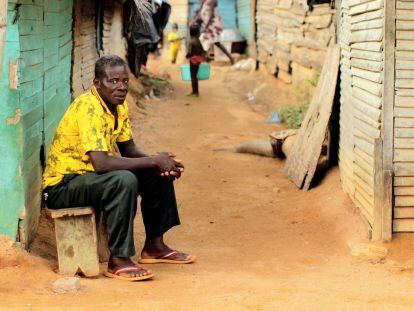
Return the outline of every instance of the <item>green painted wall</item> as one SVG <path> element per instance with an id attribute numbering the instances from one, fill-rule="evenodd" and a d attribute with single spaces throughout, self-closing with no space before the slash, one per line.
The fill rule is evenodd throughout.
<path id="1" fill-rule="evenodd" d="M 72 24 L 73 0 L 45 0 L 45 59 L 48 59 L 45 63 L 45 89 L 44 108 L 45 112 L 44 119 L 44 124 L 46 151 L 48 151 L 58 123 L 71 102 L 71 74 L 72 52 Z M 59 3 L 58 7 L 56 3 Z"/>
<path id="2" fill-rule="evenodd" d="M 23 147 L 22 136 L 23 129 L 20 120 L 16 117 L 17 124 L 11 122 L 16 114 L 16 109 L 20 109 L 19 90 L 11 90 L 9 87 L 9 61 L 16 63 L 20 56 L 19 30 L 18 25 L 13 23 L 16 17 L 16 4 L 9 0 L 6 36 L 2 72 L 2 78 L 0 82 L 0 92 L 1 96 L 0 105 L 0 173 L 0 234 L 5 234 L 13 237 L 17 236 L 19 215 L 24 211 L 24 190 L 22 176 L 21 172 Z"/>
<path id="3" fill-rule="evenodd" d="M 22 108 L 23 142 L 24 142 L 22 171 L 23 177 L 25 205 L 25 216 L 20 224 L 21 232 L 25 232 L 20 237 L 23 243 L 29 242 L 37 226 L 41 203 L 41 175 L 40 152 L 42 143 L 43 119 L 44 58 L 43 29 L 43 0 L 27 1 L 18 0 L 21 5 L 18 9 L 19 18 L 17 22 L 19 26 L 21 50 L 20 65 L 21 74 L 19 78 L 20 103 Z"/>
<path id="4" fill-rule="evenodd" d="M 0 190 L 0 202 L 6 202 L 10 201 L 12 190 L 15 197 L 12 206 L 0 203 L 0 234 L 4 233 L 12 237 L 16 237 L 18 223 L 21 242 L 27 245 L 34 236 L 37 226 L 40 213 L 41 201 L 41 175 L 42 171 L 40 159 L 42 145 L 48 150 L 57 125 L 71 100 L 70 87 L 70 81 L 72 50 L 72 14 L 73 4 L 72 0 L 18 0 L 17 6 L 9 1 L 10 18 L 8 22 L 5 55 L 13 55 L 14 59 L 19 59 L 19 83 L 18 90 L 11 91 L 8 86 L 8 57 L 4 57 L 4 63 L 2 80 L 0 86 L 5 92 L 5 105 L 0 106 L 0 117 L 4 120 L 3 115 L 8 117 L 14 115 L 16 108 L 21 110 L 21 118 L 15 126 L 7 126 L 4 136 L 2 128 L 6 122 L 0 122 L 0 143 L 4 138 L 11 146 L 1 151 L 0 159 L 4 159 L 3 152 L 8 154 L 7 167 L 7 173 L 0 177 L 0 183 L 6 181 L 4 191 Z"/>

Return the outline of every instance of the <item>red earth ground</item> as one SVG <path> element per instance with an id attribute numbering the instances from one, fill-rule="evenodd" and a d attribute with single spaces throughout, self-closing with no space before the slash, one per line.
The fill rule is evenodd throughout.
<path id="1" fill-rule="evenodd" d="M 55 272 L 57 266 L 53 227 L 48 219 L 42 218 L 38 236 L 29 255 L 9 249 L 3 239 L 0 246 L 0 310 L 129 310 L 414 310 L 413 234 L 396 235 L 391 243 L 385 244 L 390 253 L 385 260 L 373 262 L 351 256 L 350 251 L 354 243 L 367 242 L 365 227 L 357 210 L 341 189 L 338 168 L 332 168 L 319 185 L 308 192 L 299 191 L 282 173 L 284 162 L 280 160 L 233 152 L 234 146 L 251 139 L 266 139 L 269 133 L 283 127 L 264 123 L 267 113 L 279 106 L 295 101 L 291 97 L 292 89 L 270 77 L 257 73 L 232 72 L 228 67 L 213 67 L 212 80 L 201 83 L 201 97 L 196 99 L 183 96 L 190 88 L 188 83 L 180 81 L 178 68 L 153 62 L 152 67 L 167 68 L 171 76 L 174 89 L 165 99 L 140 101 L 139 108 L 131 97 L 130 108 L 136 142 L 151 152 L 173 150 L 184 162 L 187 168 L 184 176 L 175 183 L 182 223 L 168 233 L 166 239 L 171 246 L 198 255 L 197 263 L 187 265 L 154 265 L 150 267 L 157 276 L 151 281 L 130 283 L 108 279 L 103 276 L 93 279 L 81 278 L 82 290 L 71 294 L 53 294 L 52 283 L 61 276 Z M 141 218 L 138 214 L 136 221 L 136 244 L 139 253 L 144 238 Z M 247 102 L 245 95 L 263 83 L 267 85 L 258 95 L 256 102 Z"/>

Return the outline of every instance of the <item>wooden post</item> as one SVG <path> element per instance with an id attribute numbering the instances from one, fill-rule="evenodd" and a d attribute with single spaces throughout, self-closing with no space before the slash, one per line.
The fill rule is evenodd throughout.
<path id="1" fill-rule="evenodd" d="M 250 41 L 252 42 L 251 45 L 252 48 L 249 49 L 249 57 L 250 57 L 257 60 L 258 55 L 257 46 L 257 31 L 256 22 L 257 0 L 252 0 L 250 1 L 251 23 L 251 31 L 252 35 Z M 252 54 L 252 50 L 254 51 Z"/>
<path id="2" fill-rule="evenodd" d="M 389 242 L 392 238 L 392 225 L 393 221 L 392 217 L 393 213 L 393 172 L 390 170 L 385 170 L 383 173 L 383 183 L 384 187 L 383 200 L 383 216 L 382 241 Z"/>
<path id="3" fill-rule="evenodd" d="M 337 45 L 340 41 L 339 34 L 340 36 L 339 28 L 340 30 L 342 14 L 341 7 L 341 1 L 343 0 L 334 0 L 334 3 L 336 12 L 334 16 L 335 20 L 335 43 L 337 43 Z"/>
<path id="4" fill-rule="evenodd" d="M 375 140 L 374 149 L 374 211 L 372 229 L 372 236 L 371 238 L 373 242 L 378 242 L 391 241 L 392 235 L 392 217 L 393 199 L 392 195 L 393 189 L 393 173 L 389 170 L 384 170 L 383 164 L 383 160 L 381 157 L 383 154 L 383 141 L 379 138 Z"/>
<path id="5" fill-rule="evenodd" d="M 382 241 L 383 219 L 383 191 L 384 187 L 383 178 L 383 161 L 382 157 L 383 153 L 383 144 L 381 138 L 376 138 L 374 144 L 374 207 L 373 212 L 372 235 L 372 241 L 377 242 Z"/>
<path id="6" fill-rule="evenodd" d="M 0 0 L 0 80 L 1 82 L 2 74 L 2 69 L 4 54 L 5 43 L 5 39 L 7 23 L 7 14 L 8 0 Z"/>
<path id="7" fill-rule="evenodd" d="M 392 224 L 392 215 L 390 219 L 388 208 L 390 203 L 392 210 L 393 186 L 392 177 L 389 181 L 389 176 L 393 171 L 394 139 L 394 106 L 395 84 L 395 65 L 396 19 L 396 0 L 385 0 L 384 9 L 385 13 L 384 22 L 384 67 L 383 100 L 382 125 L 382 136 L 383 140 L 382 157 L 384 174 L 383 191 L 383 200 L 382 204 L 386 207 L 387 211 L 383 219 L 383 240 L 391 240 Z"/>

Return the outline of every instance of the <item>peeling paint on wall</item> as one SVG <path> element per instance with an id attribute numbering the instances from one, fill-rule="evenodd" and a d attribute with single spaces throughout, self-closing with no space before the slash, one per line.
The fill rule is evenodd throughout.
<path id="1" fill-rule="evenodd" d="M 7 22 L 7 10 L 8 0 L 0 0 L 0 78 L 1 80 L 2 71 L 2 67 L 4 51 L 5 42 L 5 38 Z"/>
<path id="2" fill-rule="evenodd" d="M 8 118 L 6 119 L 6 123 L 8 126 L 13 125 L 17 125 L 20 120 L 20 119 L 22 115 L 21 109 L 16 109 L 15 114 L 15 116 L 14 117 Z"/>
<path id="3" fill-rule="evenodd" d="M 23 148 L 24 144 L 22 140 L 21 135 L 23 129 L 22 124 L 24 110 L 20 103 L 20 97 L 19 90 L 10 89 L 9 82 L 9 60 L 13 58 L 13 63 L 21 57 L 19 35 L 19 25 L 12 23 L 17 14 L 17 2 L 10 0 L 7 5 L 7 24 L 4 49 L 0 59 L 2 63 L 2 73 L 0 81 L 0 94 L 2 102 L 0 105 L 0 127 L 2 130 L 0 134 L 0 157 L 2 160 L 0 164 L 0 202 L 5 203 L 0 205 L 0 233 L 15 239 L 18 232 L 18 221 L 20 212 L 24 209 L 24 187 L 22 177 L 18 175 L 18 167 L 22 160 Z M 0 16 L 6 12 L 2 10 L 4 2 L 0 0 Z M 20 113 L 16 112 L 16 108 L 22 109 Z M 15 118 L 16 115 L 21 117 Z M 15 127 L 12 123 L 16 123 Z"/>
<path id="4" fill-rule="evenodd" d="M 19 62 L 17 59 L 15 64 L 12 59 L 9 59 L 9 85 L 10 89 L 18 90 L 18 68 Z"/>

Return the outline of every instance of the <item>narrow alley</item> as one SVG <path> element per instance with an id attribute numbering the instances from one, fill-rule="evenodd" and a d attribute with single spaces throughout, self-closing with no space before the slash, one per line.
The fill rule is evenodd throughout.
<path id="1" fill-rule="evenodd" d="M 129 96 L 131 116 L 136 143 L 153 153 L 168 150 L 174 151 L 186 166 L 186 173 L 175 183 L 182 224 L 168 233 L 167 242 L 175 248 L 197 255 L 197 262 L 189 265 L 154 265 L 150 267 L 156 276 L 152 281 L 134 283 L 118 282 L 101 276 L 97 279 L 81 279 L 82 290 L 74 294 L 56 295 L 51 292 L 52 283 L 58 276 L 53 231 L 50 223 L 43 217 L 38 236 L 31 248 L 31 255 L 21 254 L 14 264 L 0 271 L 0 310 L 79 310 L 120 309 L 139 310 L 411 310 L 414 303 L 414 297 L 408 294 L 414 287 L 412 235 L 396 235 L 389 249 L 390 255 L 382 262 L 372 262 L 351 257 L 351 248 L 355 243 L 368 241 L 362 220 L 357 210 L 341 189 L 338 168 L 332 168 L 320 185 L 307 192 L 300 191 L 282 174 L 283 160 L 234 153 L 234 146 L 248 140 L 260 138 L 266 139 L 269 133 L 283 127 L 264 123 L 270 102 L 280 105 L 288 103 L 289 98 L 276 80 L 267 80 L 260 72 L 248 73 L 231 71 L 229 67 L 213 66 L 212 80 L 200 83 L 201 98 L 185 98 L 190 84 L 180 81 L 179 68 L 152 62 L 151 67 L 167 67 L 174 90 L 163 99 L 145 100 L 136 105 L 133 97 Z M 258 86 L 258 81 L 266 81 L 267 85 L 257 102 L 247 102 L 245 94 Z M 137 217 L 135 238 L 137 251 L 142 247 L 144 237 L 141 217 Z"/>

